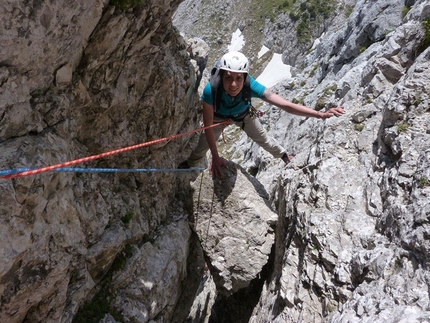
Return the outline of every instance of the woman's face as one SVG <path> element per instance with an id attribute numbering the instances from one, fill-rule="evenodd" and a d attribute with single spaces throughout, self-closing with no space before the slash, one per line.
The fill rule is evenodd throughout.
<path id="1" fill-rule="evenodd" d="M 230 96 L 235 96 L 239 94 L 242 89 L 244 85 L 244 80 L 245 78 L 243 73 L 224 71 L 222 80 L 224 89 Z"/>

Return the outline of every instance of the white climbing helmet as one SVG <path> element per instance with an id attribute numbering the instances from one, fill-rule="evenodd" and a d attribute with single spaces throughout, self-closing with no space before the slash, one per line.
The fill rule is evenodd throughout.
<path id="1" fill-rule="evenodd" d="M 234 72 L 244 73 L 248 73 L 249 69 L 249 62 L 245 55 L 239 52 L 235 51 L 227 53 L 221 58 L 220 65 L 220 69 L 229 71 Z"/>

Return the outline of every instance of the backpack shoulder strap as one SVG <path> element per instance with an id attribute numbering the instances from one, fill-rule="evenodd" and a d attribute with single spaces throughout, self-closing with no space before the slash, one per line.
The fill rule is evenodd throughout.
<path id="1" fill-rule="evenodd" d="M 242 92 L 242 97 L 246 103 L 251 103 L 251 93 L 250 82 L 250 78 L 248 74 L 247 73 L 244 85 Z"/>
<path id="2" fill-rule="evenodd" d="M 212 68 L 210 76 L 210 81 L 213 99 L 214 112 L 216 112 L 218 108 L 221 101 L 222 92 L 218 90 L 221 85 L 220 66 L 220 62 L 216 62 L 215 66 Z M 244 86 L 242 92 L 242 97 L 245 102 L 251 104 L 251 97 L 250 78 L 248 74 L 246 76 Z"/>
<path id="3" fill-rule="evenodd" d="M 213 99 L 213 104 L 215 113 L 218 108 L 221 100 L 221 95 L 222 95 L 221 91 L 218 91 L 219 88 L 221 84 L 220 69 L 220 62 L 216 62 L 214 67 L 212 68 L 210 76 L 210 81 Z"/>

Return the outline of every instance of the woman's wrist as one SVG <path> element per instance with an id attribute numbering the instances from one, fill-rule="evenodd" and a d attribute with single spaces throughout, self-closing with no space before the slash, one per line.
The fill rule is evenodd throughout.
<path id="1" fill-rule="evenodd" d="M 317 113 L 316 118 L 320 119 L 323 118 L 323 114 L 319 111 L 317 111 Z"/>

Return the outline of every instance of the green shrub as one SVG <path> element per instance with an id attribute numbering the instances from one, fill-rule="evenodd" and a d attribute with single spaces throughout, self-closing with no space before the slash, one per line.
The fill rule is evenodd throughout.
<path id="1" fill-rule="evenodd" d="M 283 2 L 278 6 L 279 10 L 284 11 L 289 11 L 291 9 L 292 5 L 292 1 L 291 0 L 287 0 Z"/>
<path id="2" fill-rule="evenodd" d="M 408 6 L 404 6 L 402 9 L 402 19 L 405 18 L 405 17 L 410 10 L 411 8 Z"/>
<path id="3" fill-rule="evenodd" d="M 423 177 L 422 177 L 419 179 L 420 187 L 424 187 L 428 185 L 429 184 L 429 180 L 427 178 Z"/>
<path id="4" fill-rule="evenodd" d="M 312 77 L 316 74 L 315 73 L 319 66 L 318 62 L 316 65 L 315 63 L 315 65 L 312 69 L 310 73 L 310 77 Z"/>
<path id="5" fill-rule="evenodd" d="M 329 18 L 333 11 L 335 7 L 335 0 L 309 0 L 300 3 L 295 9 L 290 9 L 290 17 L 293 22 L 298 22 L 296 30 L 297 35 L 299 43 L 305 43 L 311 41 L 311 30 L 328 18 Z"/>
<path id="6" fill-rule="evenodd" d="M 305 43 L 310 41 L 311 39 L 311 35 L 307 22 L 306 22 L 302 20 L 298 25 L 297 28 L 297 33 L 298 41 L 301 43 Z"/>
<path id="7" fill-rule="evenodd" d="M 327 102 L 325 96 L 322 96 L 318 98 L 316 102 L 315 109 L 315 110 L 320 111 L 326 106 Z"/>
<path id="8" fill-rule="evenodd" d="M 346 7 L 346 13 L 345 11 L 346 17 L 348 17 L 352 14 L 354 7 L 355 6 L 349 5 Z"/>
<path id="9" fill-rule="evenodd" d="M 128 224 L 132 219 L 134 215 L 134 214 L 133 210 L 128 210 L 130 211 L 127 211 L 126 215 L 121 218 L 121 220 L 124 224 Z"/>
<path id="10" fill-rule="evenodd" d="M 407 123 L 403 122 L 401 123 L 397 126 L 397 129 L 400 134 L 401 133 L 406 132 L 408 130 L 409 126 Z"/>
<path id="11" fill-rule="evenodd" d="M 354 125 L 354 129 L 359 132 L 360 132 L 364 129 L 364 125 L 363 123 L 359 123 Z"/>
<path id="12" fill-rule="evenodd" d="M 337 89 L 337 84 L 334 84 L 324 89 L 324 94 L 326 95 L 330 95 L 336 91 Z"/>
<path id="13" fill-rule="evenodd" d="M 424 36 L 421 42 L 419 47 L 423 50 L 427 48 L 430 44 L 430 18 L 429 18 L 422 20 L 422 23 L 421 23 L 424 30 Z"/>
<path id="14" fill-rule="evenodd" d="M 294 22 L 298 21 L 300 17 L 299 16 L 299 15 L 293 12 L 290 12 L 289 17 L 290 15 L 290 19 Z"/>
<path id="15" fill-rule="evenodd" d="M 297 104 L 305 105 L 304 104 L 304 98 L 300 98 L 300 99 L 293 98 L 291 102 Z"/>

